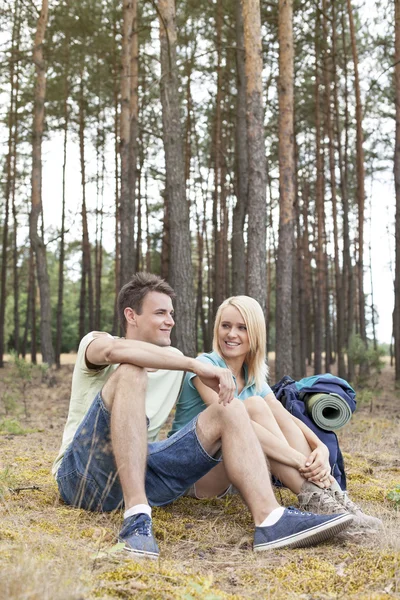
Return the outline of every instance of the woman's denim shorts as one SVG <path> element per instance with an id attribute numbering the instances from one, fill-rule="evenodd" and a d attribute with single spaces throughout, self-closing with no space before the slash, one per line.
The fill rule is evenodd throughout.
<path id="1" fill-rule="evenodd" d="M 110 511 L 123 506 L 123 496 L 112 450 L 110 430 L 110 414 L 105 405 L 99 392 L 76 432 L 72 442 L 64 454 L 57 475 L 57 482 L 62 499 L 68 504 L 94 511 Z M 166 440 L 148 444 L 147 469 L 145 479 L 146 494 L 150 505 L 159 506 L 169 504 L 182 495 L 187 489 L 219 463 L 223 459 L 211 457 L 205 450 L 198 439 L 196 431 L 197 415 L 192 421 Z"/>

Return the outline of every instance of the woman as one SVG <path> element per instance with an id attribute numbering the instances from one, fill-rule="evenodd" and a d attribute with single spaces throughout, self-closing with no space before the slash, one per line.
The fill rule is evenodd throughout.
<path id="1" fill-rule="evenodd" d="M 199 360 L 230 369 L 236 383 L 237 398 L 243 401 L 264 452 L 268 458 L 271 472 L 287 487 L 298 495 L 300 506 L 303 510 L 331 513 L 349 511 L 355 515 L 359 525 L 377 526 L 380 521 L 363 513 L 340 488 L 335 479 L 330 475 L 329 450 L 307 426 L 287 411 L 275 397 L 266 382 L 267 370 L 265 351 L 266 347 L 266 332 L 263 312 L 258 302 L 247 296 L 237 296 L 226 299 L 218 309 L 214 327 L 213 352 L 198 356 Z M 218 401 L 218 395 L 207 387 L 192 373 L 187 373 L 177 405 L 175 417 L 170 435 L 176 432 L 207 406 Z M 196 483 L 190 494 L 198 498 L 204 498 L 222 495 L 229 489 L 230 483 L 222 463 Z"/>

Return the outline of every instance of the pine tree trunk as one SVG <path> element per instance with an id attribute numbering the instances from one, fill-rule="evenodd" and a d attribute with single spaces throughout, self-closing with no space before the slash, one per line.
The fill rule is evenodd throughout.
<path id="1" fill-rule="evenodd" d="M 8 149 L 5 170 L 6 174 L 5 193 L 5 212 L 3 224 L 2 239 L 2 254 L 1 277 L 0 314 L 0 368 L 4 367 L 5 337 L 5 315 L 7 295 L 6 291 L 8 258 L 8 246 L 9 218 L 12 184 L 12 167 L 14 136 L 15 102 L 15 86 L 14 75 L 15 71 L 14 52 L 16 25 L 14 22 L 12 38 L 12 53 L 10 63 L 10 81 L 11 87 L 10 100 L 10 104 L 8 116 Z"/>
<path id="2" fill-rule="evenodd" d="M 217 83 L 215 111 L 215 120 L 213 136 L 212 152 L 214 176 L 213 197 L 213 226 L 214 248 L 213 293 L 213 317 L 215 317 L 218 307 L 224 299 L 223 282 L 223 255 L 223 209 L 222 211 L 224 181 L 222 171 L 222 155 L 223 151 L 222 144 L 222 54 L 222 24 L 223 20 L 222 5 L 222 0 L 217 0 L 216 7 L 216 39 L 217 61 L 216 71 L 217 77 Z"/>
<path id="3" fill-rule="evenodd" d="M 130 277 L 138 268 L 136 262 L 134 230 L 135 232 L 136 195 L 138 172 L 137 173 L 138 153 L 139 125 L 139 102 L 138 98 L 139 78 L 139 57 L 138 14 L 138 0 L 133 0 L 133 15 L 131 45 L 130 56 L 131 60 L 130 67 L 130 80 L 131 84 L 130 95 L 130 132 L 129 155 L 129 182 L 130 208 L 132 215 L 130 225 L 131 229 L 130 246 L 130 252 L 132 252 L 131 269 Z M 141 180 L 139 176 L 139 186 Z"/>
<path id="4" fill-rule="evenodd" d="M 242 5 L 241 0 L 236 0 L 236 62 L 237 84 L 236 113 L 236 149 L 235 153 L 236 181 L 236 203 L 233 210 L 232 223 L 232 295 L 243 295 L 246 291 L 246 251 L 243 233 L 247 208 L 248 172 L 246 106 L 246 86 L 244 40 Z"/>
<path id="5" fill-rule="evenodd" d="M 119 206 L 120 190 L 119 145 L 119 88 L 118 84 L 119 78 L 118 60 L 116 43 L 117 33 L 117 22 L 114 15 L 113 26 L 113 38 L 114 42 L 113 51 L 113 70 L 114 82 L 113 93 L 114 115 L 114 164 L 115 198 L 115 256 L 114 279 L 115 293 L 113 323 L 112 330 L 113 335 L 117 335 L 120 329 L 116 304 L 118 295 L 120 288 L 120 282 L 121 278 L 120 271 L 120 204 Z"/>
<path id="6" fill-rule="evenodd" d="M 55 360 L 58 370 L 61 365 L 60 361 L 62 338 L 63 297 L 64 295 L 64 272 L 65 250 L 65 219 L 66 197 L 66 177 L 67 155 L 68 130 L 69 120 L 69 109 L 68 105 L 69 89 L 69 35 L 66 40 L 65 49 L 67 58 L 65 68 L 66 73 L 65 77 L 64 94 L 64 132 L 63 155 L 62 180 L 62 213 L 61 220 L 60 245 L 58 283 L 58 295 L 57 306 L 56 329 Z"/>
<path id="7" fill-rule="evenodd" d="M 294 230 L 295 173 L 294 164 L 294 80 L 293 15 L 292 0 L 279 0 L 278 8 L 279 12 L 278 22 L 279 32 L 279 76 L 278 85 L 279 107 L 279 179 L 280 201 L 279 234 L 276 280 L 276 356 L 275 377 L 278 381 L 283 375 L 290 375 L 293 370 L 292 345 L 293 341 L 292 316 L 292 294 Z"/>
<path id="8" fill-rule="evenodd" d="M 345 344 L 344 340 L 343 309 L 342 282 L 339 260 L 338 225 L 338 218 L 336 188 L 335 161 L 335 145 L 332 118 L 331 91 L 330 68 L 331 63 L 329 59 L 332 58 L 334 77 L 336 77 L 336 70 L 335 57 L 333 55 L 336 50 L 336 39 L 332 43 L 333 51 L 329 58 L 325 48 L 324 74 L 325 88 L 326 124 L 328 138 L 330 183 L 332 202 L 333 232 L 334 258 L 335 288 L 336 310 L 337 320 L 336 353 L 339 377 L 345 378 L 345 366 L 343 352 Z M 328 26 L 327 1 L 323 0 L 323 23 L 324 39 L 328 41 Z M 336 26 L 335 21 L 334 3 L 332 3 L 332 27 L 334 31 Z M 340 143 L 339 162 L 341 162 L 341 145 Z M 342 169 L 341 163 L 339 168 Z"/>
<path id="9" fill-rule="evenodd" d="M 345 305 L 345 340 L 347 349 L 349 349 L 354 327 L 354 281 L 350 247 L 351 247 L 349 219 L 350 215 L 350 210 L 348 188 L 348 163 L 349 165 L 348 152 L 350 123 L 349 112 L 348 76 L 347 63 L 348 59 L 347 55 L 346 28 L 345 9 L 342 10 L 341 18 L 343 57 L 344 93 L 344 133 L 345 137 L 343 153 L 343 158 L 341 162 L 343 166 L 343 177 L 341 182 L 343 211 L 343 293 Z M 347 352 L 347 378 L 350 382 L 354 380 L 355 370 L 354 361 Z M 337 105 L 337 115 L 339 115 L 339 110 Z"/>
<path id="10" fill-rule="evenodd" d="M 98 141 L 96 145 L 96 220 L 95 243 L 95 251 L 94 256 L 95 260 L 94 273 L 94 294 L 95 298 L 94 303 L 94 329 L 97 331 L 101 330 L 101 308 L 102 276 L 103 243 L 103 226 L 104 204 L 104 184 L 106 168 L 105 165 L 105 116 L 104 111 L 99 102 L 97 113 L 97 137 Z M 101 83 L 98 93 L 100 99 L 102 96 L 101 89 Z"/>
<path id="11" fill-rule="evenodd" d="M 395 100 L 396 132 L 394 162 L 394 170 L 396 201 L 395 232 L 395 282 L 394 286 L 395 298 L 395 304 L 393 316 L 394 347 L 395 369 L 395 377 L 396 381 L 400 381 L 400 0 L 395 0 Z"/>
<path id="12" fill-rule="evenodd" d="M 121 277 L 120 286 L 126 283 L 130 278 L 134 270 L 133 238 L 134 234 L 134 212 L 131 205 L 131 191 L 134 196 L 134 191 L 130 190 L 130 145 L 131 123 L 130 117 L 131 107 L 131 51 L 132 25 L 134 17 L 134 0 L 123 0 L 123 25 L 121 71 L 121 84 L 120 139 L 121 173 L 120 204 L 121 242 L 121 266 L 120 273 Z"/>
<path id="13" fill-rule="evenodd" d="M 315 314 L 313 300 L 314 295 L 313 286 L 313 281 L 311 267 L 311 260 L 308 217 L 310 211 L 309 206 L 310 196 L 309 181 L 303 183 L 302 193 L 303 203 L 302 209 L 303 219 L 303 232 L 302 243 L 304 267 L 303 266 L 305 285 L 304 309 L 306 328 L 306 357 L 307 363 L 310 367 L 312 361 L 313 339 L 313 330 L 315 326 L 314 315 Z"/>
<path id="14" fill-rule="evenodd" d="M 323 157 L 321 147 L 321 115 L 320 106 L 319 47 L 320 25 L 318 17 L 316 24 L 315 37 L 315 113 L 316 157 L 316 186 L 315 195 L 317 231 L 316 240 L 316 262 L 317 270 L 316 293 L 316 304 L 314 338 L 314 371 L 317 375 L 322 369 L 323 327 L 324 297 L 324 278 L 323 241 L 324 219 L 324 196 Z"/>
<path id="15" fill-rule="evenodd" d="M 91 253 L 88 229 L 86 198 L 86 172 L 85 149 L 85 135 L 84 93 L 83 84 L 83 73 L 81 73 L 80 86 L 79 119 L 79 138 L 80 156 L 81 178 L 82 200 L 82 277 L 83 283 L 82 288 L 87 290 L 88 308 L 88 328 L 91 332 L 94 327 L 94 310 L 93 287 L 92 269 L 91 260 Z M 82 299 L 81 310 L 83 311 L 81 319 L 81 323 L 86 322 L 86 301 Z M 85 279 L 87 284 L 85 288 Z M 81 333 L 84 335 L 84 329 Z"/>
<path id="16" fill-rule="evenodd" d="M 347 375 L 344 358 L 344 348 L 348 345 L 346 341 L 346 305 L 348 296 L 347 289 L 349 262 L 349 240 L 348 215 L 347 184 L 345 180 L 345 172 L 343 162 L 343 156 L 339 104 L 338 92 L 337 57 L 337 40 L 336 21 L 335 0 L 332 0 L 331 6 L 332 8 L 332 53 L 333 81 L 334 85 L 333 90 L 334 110 L 336 130 L 336 143 L 338 160 L 336 165 L 339 171 L 340 179 L 340 194 L 342 199 L 343 213 L 343 261 L 342 273 L 339 277 L 339 282 L 336 281 L 336 295 L 340 294 L 340 301 L 337 299 L 337 333 L 338 355 L 338 376 L 345 379 Z M 335 278 L 337 273 L 336 258 L 335 259 Z M 337 217 L 333 213 L 334 221 L 336 221 Z M 334 145 L 334 142 L 330 140 L 330 144 Z M 345 213 L 347 221 L 345 225 Z"/>
<path id="17" fill-rule="evenodd" d="M 247 293 L 258 300 L 265 314 L 266 308 L 266 166 L 264 136 L 264 119 L 262 77 L 261 21 L 259 0 L 243 0 L 244 45 L 245 50 L 246 92 L 248 157 L 248 231 L 247 266 Z"/>
<path id="18" fill-rule="evenodd" d="M 359 314 L 359 329 L 361 338 L 367 347 L 365 311 L 364 276 L 364 221 L 365 199 L 365 180 L 364 161 L 362 112 L 361 95 L 358 70 L 358 55 L 357 51 L 356 38 L 351 0 L 347 0 L 347 4 L 349 20 L 352 52 L 354 67 L 354 78 L 356 109 L 356 141 L 357 189 L 358 219 L 358 263 L 357 273 L 359 296 L 359 302 L 358 306 Z M 361 364 L 360 367 L 365 373 L 368 369 L 366 364 Z"/>
<path id="19" fill-rule="evenodd" d="M 175 330 L 175 344 L 185 355 L 196 356 L 196 345 L 195 326 L 193 317 L 194 311 L 193 280 L 191 258 L 191 247 L 189 223 L 189 206 L 186 198 L 185 184 L 183 142 L 181 128 L 176 59 L 176 46 L 177 42 L 175 16 L 175 6 L 173 0 L 159 0 L 158 5 L 160 21 L 161 75 L 161 94 L 163 125 L 163 137 L 166 167 L 166 192 L 168 199 L 169 220 L 170 228 L 170 268 L 169 281 L 177 293 L 176 304 L 177 323 Z"/>
<path id="20" fill-rule="evenodd" d="M 18 133 L 18 116 L 20 104 L 19 95 L 21 66 L 18 51 L 20 43 L 21 24 L 19 0 L 15 1 L 15 21 L 16 25 L 15 46 L 12 58 L 15 62 L 15 104 L 14 127 L 13 141 L 12 176 L 12 182 L 11 201 L 13 220 L 13 238 L 12 242 L 13 252 L 13 281 L 14 303 L 14 332 L 13 332 L 15 352 L 19 355 L 20 349 L 20 315 L 19 282 L 18 259 L 19 255 L 18 246 L 18 224 L 16 200 L 16 184 L 18 176 L 17 161 Z"/>
<path id="21" fill-rule="evenodd" d="M 50 287 L 48 274 L 45 243 L 38 232 L 38 220 L 42 212 L 42 141 L 44 125 L 44 107 L 46 87 L 46 67 L 43 56 L 43 43 L 48 17 L 48 0 L 42 0 L 42 5 L 40 15 L 38 19 L 33 51 L 33 60 L 36 70 L 36 80 L 34 102 L 33 135 L 32 150 L 32 207 L 30 215 L 30 239 L 36 258 L 37 274 L 40 293 L 40 314 L 41 348 L 43 361 L 51 366 L 54 362 L 54 352 L 52 340 L 51 319 Z"/>

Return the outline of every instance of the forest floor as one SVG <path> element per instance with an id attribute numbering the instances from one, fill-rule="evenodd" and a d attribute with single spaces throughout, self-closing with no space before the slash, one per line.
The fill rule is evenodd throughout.
<path id="1" fill-rule="evenodd" d="M 39 367 L 32 368 L 10 362 L 0 375 L 0 600 L 83 600 L 139 597 L 153 599 L 212 600 L 223 599 L 377 599 L 400 598 L 400 512 L 387 497 L 388 492 L 400 484 L 400 391 L 395 391 L 393 370 L 388 365 L 368 382 L 368 387 L 357 388 L 359 405 L 353 419 L 339 434 L 341 446 L 345 456 L 349 490 L 353 499 L 384 521 L 384 531 L 375 536 L 344 536 L 319 547 L 258 553 L 252 553 L 252 520 L 239 495 L 220 500 L 198 501 L 186 497 L 165 508 L 153 509 L 154 527 L 161 552 L 159 561 L 137 561 L 126 558 L 115 544 L 121 521 L 121 513 L 95 514 L 68 507 L 60 501 L 50 468 L 59 447 L 68 408 L 72 364 L 65 364 L 60 371 L 42 372 Z M 296 498 L 287 491 L 277 492 L 277 497 L 286 505 L 292 504 Z"/>

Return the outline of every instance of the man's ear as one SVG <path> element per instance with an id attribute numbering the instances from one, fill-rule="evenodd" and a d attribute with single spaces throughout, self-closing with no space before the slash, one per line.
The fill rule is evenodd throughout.
<path id="1" fill-rule="evenodd" d="M 126 320 L 128 324 L 136 326 L 136 312 L 130 307 L 126 307 L 124 310 L 124 315 Z"/>

